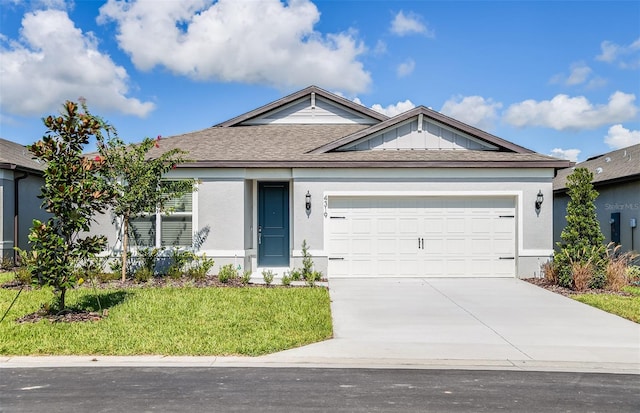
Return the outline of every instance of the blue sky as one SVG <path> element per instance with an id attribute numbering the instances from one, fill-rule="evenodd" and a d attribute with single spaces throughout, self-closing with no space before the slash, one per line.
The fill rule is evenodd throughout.
<path id="1" fill-rule="evenodd" d="M 168 136 L 206 128 L 313 84 L 391 115 L 422 104 L 535 151 L 580 161 L 611 150 L 640 143 L 640 1 L 541 1 L 527 2 L 505 1 L 370 1 L 246 0 L 120 1 L 0 0 L 0 137 L 24 144 L 35 142 L 45 131 L 40 118 L 57 112 L 64 100 L 85 97 L 91 110 L 114 125 L 123 139 L 132 143 L 145 137 Z"/>

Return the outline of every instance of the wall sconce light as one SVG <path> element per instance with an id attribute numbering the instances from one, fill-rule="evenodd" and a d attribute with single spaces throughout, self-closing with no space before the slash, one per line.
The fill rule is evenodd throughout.
<path id="1" fill-rule="evenodd" d="M 541 208 L 541 206 L 544 200 L 544 198 L 543 194 L 540 189 L 539 191 L 536 198 L 535 204 L 535 208 L 538 212 Z"/>
<path id="2" fill-rule="evenodd" d="M 305 208 L 307 212 L 310 212 L 311 208 L 311 195 L 309 191 L 308 190 L 305 196 Z"/>

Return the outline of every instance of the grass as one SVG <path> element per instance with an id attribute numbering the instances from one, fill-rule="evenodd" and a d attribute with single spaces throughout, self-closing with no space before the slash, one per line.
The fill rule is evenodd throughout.
<path id="1" fill-rule="evenodd" d="M 166 288 L 135 288 L 119 290 L 93 290 L 85 287 L 68 292 L 68 307 L 83 307 L 94 312 L 108 307 L 108 317 L 95 322 L 55 323 L 47 321 L 18 324 L 15 319 L 38 310 L 42 304 L 51 300 L 51 292 L 43 289 L 23 291 L 14 306 L 0 325 L 0 355 L 244 355 L 255 356 L 292 348 L 330 338 L 332 330 L 328 291 L 323 288 L 201 288 L 190 287 Z M 16 295 L 18 290 L 0 289 L 0 316 L 4 313 Z M 0 273 L 0 283 L 13 277 Z"/>
<path id="2" fill-rule="evenodd" d="M 600 309 L 610 313 L 615 314 L 640 324 L 640 287 L 626 286 L 622 290 L 631 294 L 631 296 L 622 296 L 614 294 L 608 294 L 604 293 L 598 294 L 580 294 L 571 296 L 573 299 Z"/>

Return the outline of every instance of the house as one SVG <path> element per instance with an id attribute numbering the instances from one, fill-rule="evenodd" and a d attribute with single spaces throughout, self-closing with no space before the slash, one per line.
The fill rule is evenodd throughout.
<path id="1" fill-rule="evenodd" d="M 447 277 L 534 276 L 553 253 L 552 224 L 552 180 L 557 169 L 570 166 L 570 162 L 542 155 L 422 106 L 391 118 L 317 87 L 311 86 L 254 110 L 204 130 L 163 139 L 157 152 L 177 148 L 187 150 L 193 162 L 177 166 L 166 179 L 198 178 L 198 190 L 179 202 L 173 215 L 154 214 L 139 218 L 134 224 L 140 246 L 189 246 L 195 232 L 207 226 L 211 232 L 200 249 L 220 265 L 231 264 L 259 275 L 264 268 L 279 272 L 301 266 L 303 240 L 308 243 L 315 267 L 329 277 Z M 109 235 L 111 245 L 117 245 L 118 237 L 106 216 L 96 230 Z"/>
<path id="2" fill-rule="evenodd" d="M 636 250 L 640 250 L 640 237 L 638 227 L 640 220 L 640 143 L 588 159 L 575 166 L 586 168 L 593 173 L 594 178 L 592 182 L 599 195 L 595 202 L 597 217 L 606 243 L 613 242 L 620 245 L 621 252 Z M 559 170 L 553 182 L 554 200 L 554 242 L 561 242 L 560 234 L 566 225 L 566 208 L 569 201 L 566 185 L 567 176 L 571 174 L 574 168 Z"/>
<path id="3" fill-rule="evenodd" d="M 28 249 L 28 237 L 33 219 L 47 219 L 47 213 L 39 207 L 43 201 L 38 198 L 44 181 L 42 177 L 44 166 L 33 159 L 25 146 L 0 138 L 0 259 L 14 258 L 14 247 L 17 246 L 23 249 Z"/>

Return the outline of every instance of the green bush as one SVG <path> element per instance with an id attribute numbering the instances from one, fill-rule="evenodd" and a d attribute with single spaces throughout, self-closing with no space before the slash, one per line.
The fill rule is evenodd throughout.
<path id="1" fill-rule="evenodd" d="M 221 267 L 218 276 L 219 281 L 223 283 L 226 283 L 238 277 L 238 271 L 234 266 L 233 264 L 228 264 L 226 265 Z"/>
<path id="2" fill-rule="evenodd" d="M 251 274 L 252 274 L 250 270 L 245 270 L 242 275 L 241 278 L 241 282 L 244 286 L 245 285 L 249 284 L 251 278 Z"/>
<path id="3" fill-rule="evenodd" d="M 322 277 L 322 273 L 318 271 L 313 271 L 307 276 L 306 280 L 307 284 L 308 285 L 312 287 L 315 286 L 316 282 L 320 281 Z"/>
<path id="4" fill-rule="evenodd" d="M 195 254 L 187 250 L 173 249 L 170 256 L 171 262 L 167 271 L 168 276 L 174 279 L 179 279 L 185 272 L 185 266 L 190 262 L 194 260 Z"/>
<path id="5" fill-rule="evenodd" d="M 589 262 L 593 269 L 593 276 L 590 284 L 596 287 L 604 286 L 606 281 L 604 273 L 606 250 L 603 244 L 604 237 L 600 229 L 596 214 L 596 208 L 594 202 L 598 195 L 592 184 L 593 174 L 585 168 L 577 168 L 567 178 L 567 192 L 570 198 L 566 211 L 567 224 L 561 234 L 562 241 L 558 244 L 560 252 L 554 261 L 558 276 L 558 284 L 564 287 L 574 287 L 572 267 L 579 263 L 585 264 Z"/>
<path id="6" fill-rule="evenodd" d="M 290 271 L 290 276 L 293 282 L 294 281 L 298 281 L 302 280 L 302 274 L 300 269 L 295 268 Z"/>
<path id="7" fill-rule="evenodd" d="M 263 279 L 265 283 L 265 284 L 269 285 L 273 282 L 274 276 L 274 274 L 272 270 L 263 270 L 262 273 Z"/>
<path id="8" fill-rule="evenodd" d="M 288 286 L 291 284 L 292 280 L 292 278 L 290 274 L 289 273 L 285 273 L 282 278 L 282 283 L 284 286 Z"/>
<path id="9" fill-rule="evenodd" d="M 137 269 L 134 275 L 134 279 L 138 282 L 144 283 L 149 281 L 153 276 L 154 274 L 152 270 L 143 266 Z"/>
<path id="10" fill-rule="evenodd" d="M 635 285 L 640 285 L 640 266 L 636 265 L 630 265 L 626 270 L 626 274 L 630 284 Z"/>
<path id="11" fill-rule="evenodd" d="M 206 277 L 209 271 L 214 265 L 214 260 L 203 255 L 204 256 L 199 257 L 194 260 L 194 264 L 189 268 L 187 272 L 189 277 L 195 280 L 204 280 Z"/>
<path id="12" fill-rule="evenodd" d="M 13 257 L 2 257 L 4 258 L 0 259 L 0 270 L 11 270 L 14 266 L 14 262 Z"/>

